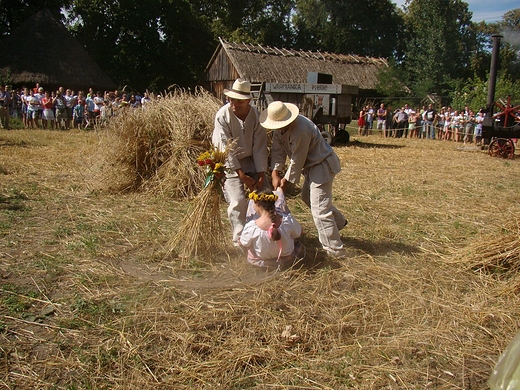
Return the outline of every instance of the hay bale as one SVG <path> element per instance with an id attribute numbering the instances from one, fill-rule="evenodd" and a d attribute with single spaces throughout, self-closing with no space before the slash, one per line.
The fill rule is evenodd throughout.
<path id="1" fill-rule="evenodd" d="M 203 176 L 194 163 L 199 154 L 208 147 L 213 129 L 214 117 L 221 103 L 202 88 L 193 93 L 178 90 L 168 94 L 163 98 L 154 100 L 147 104 L 145 109 L 133 109 L 129 108 L 119 109 L 109 123 L 107 129 L 99 132 L 99 142 L 91 157 L 90 176 L 87 180 L 92 190 L 111 193 L 134 191 L 160 192 L 168 196 L 179 197 L 192 197 L 202 189 Z"/>

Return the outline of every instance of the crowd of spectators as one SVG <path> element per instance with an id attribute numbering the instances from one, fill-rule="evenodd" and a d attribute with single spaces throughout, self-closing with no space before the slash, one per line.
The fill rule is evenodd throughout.
<path id="1" fill-rule="evenodd" d="M 360 110 L 358 124 L 358 135 L 367 136 L 372 134 L 374 122 L 378 123 L 376 129 L 381 137 L 451 140 L 457 142 L 481 144 L 482 140 L 482 124 L 486 112 L 482 109 L 476 113 L 467 106 L 462 110 L 455 110 L 451 107 L 443 107 L 438 111 L 430 104 L 421 108 L 413 109 L 407 104 L 393 111 L 382 102 L 376 111 L 371 105 L 366 106 Z"/>
<path id="2" fill-rule="evenodd" d="M 61 87 L 56 90 L 47 90 L 38 84 L 33 88 L 22 87 L 24 88 L 9 91 L 6 85 L 0 95 L 0 113 L 2 128 L 10 129 L 9 118 L 21 119 L 25 128 L 32 129 L 46 129 L 67 130 L 72 128 L 85 129 L 105 125 L 110 118 L 122 109 L 132 109 L 144 107 L 151 99 L 149 92 L 132 94 L 117 91 L 94 92 L 91 87 L 86 94 L 84 91 L 75 91 Z"/>

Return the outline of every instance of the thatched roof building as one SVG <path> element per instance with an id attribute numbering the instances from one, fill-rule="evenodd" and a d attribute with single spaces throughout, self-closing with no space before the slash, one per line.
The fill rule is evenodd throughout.
<path id="1" fill-rule="evenodd" d="M 248 80 L 252 83 L 306 83 L 309 72 L 314 72 L 332 75 L 332 83 L 337 84 L 343 84 L 358 87 L 360 95 L 373 93 L 376 89 L 377 75 L 382 68 L 388 67 L 387 59 L 366 57 L 351 55 L 282 49 L 259 45 L 230 43 L 220 38 L 220 43 L 206 67 L 205 76 L 208 89 L 220 98 L 224 88 L 229 88 L 236 78 L 243 78 Z"/>
<path id="2" fill-rule="evenodd" d="M 52 14 L 46 9 L 42 9 L 23 23 L 7 37 L 0 42 L 0 75 L 14 85 L 32 87 L 37 83 L 48 89 L 55 89 L 60 86 L 77 90 L 85 90 L 91 87 L 95 90 L 113 90 L 117 87 L 93 59 L 87 53 L 82 45 L 73 37 L 63 24 L 53 18 Z"/>

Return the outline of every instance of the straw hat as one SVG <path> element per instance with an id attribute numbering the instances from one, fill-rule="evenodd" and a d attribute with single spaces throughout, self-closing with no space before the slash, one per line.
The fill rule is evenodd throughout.
<path id="1" fill-rule="evenodd" d="M 233 83 L 232 90 L 224 89 L 224 94 L 229 97 L 235 99 L 244 100 L 253 98 L 250 93 L 251 87 L 250 82 L 242 79 L 238 79 Z"/>
<path id="2" fill-rule="evenodd" d="M 296 105 L 289 103 L 284 103 L 280 101 L 275 101 L 270 103 L 266 110 L 262 112 L 259 119 L 262 126 L 267 129 L 280 129 L 288 125 L 294 121 L 299 114 L 299 109 Z"/>

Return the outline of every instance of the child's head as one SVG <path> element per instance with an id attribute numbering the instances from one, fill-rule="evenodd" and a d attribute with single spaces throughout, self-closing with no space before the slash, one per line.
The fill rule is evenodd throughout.
<path id="1" fill-rule="evenodd" d="M 281 239 L 281 235 L 276 226 L 276 219 L 277 215 L 275 207 L 275 203 L 279 197 L 269 189 L 258 191 L 254 191 L 249 194 L 249 199 L 253 200 L 256 208 L 268 212 L 272 223 L 269 229 L 269 236 L 273 241 L 277 241 Z"/>

